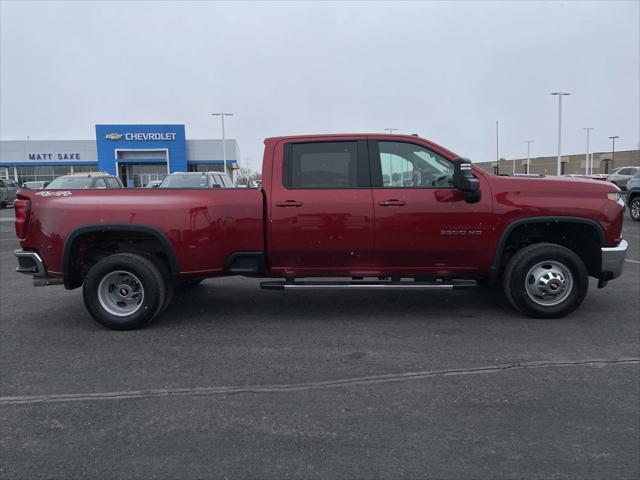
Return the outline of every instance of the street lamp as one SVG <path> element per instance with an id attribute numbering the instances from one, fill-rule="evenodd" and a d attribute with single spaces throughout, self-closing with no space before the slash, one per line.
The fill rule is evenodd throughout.
<path id="1" fill-rule="evenodd" d="M 525 140 L 524 143 L 527 143 L 527 164 L 526 162 L 527 170 L 527 174 L 530 174 L 530 144 L 536 142 L 532 140 Z"/>
<path id="2" fill-rule="evenodd" d="M 612 140 L 612 153 L 611 164 L 611 168 L 613 168 L 615 164 L 614 165 L 615 149 L 615 140 L 620 137 L 618 136 L 611 136 L 608 138 Z"/>
<path id="3" fill-rule="evenodd" d="M 562 97 L 570 95 L 572 94 L 565 92 L 554 92 L 550 94 L 558 96 L 559 101 L 558 120 L 558 143 L 557 166 L 557 176 L 561 176 L 561 134 L 562 112 Z"/>
<path id="4" fill-rule="evenodd" d="M 220 113 L 213 113 L 210 115 L 215 116 L 220 116 L 221 118 L 222 132 L 222 138 L 223 144 L 222 142 L 223 150 L 223 157 L 224 173 L 229 173 L 227 172 L 226 149 L 226 145 L 224 117 L 227 116 L 231 116 L 234 114 L 232 113 L 218 112 Z M 233 181 L 233 176 L 232 179 Z"/>
<path id="5" fill-rule="evenodd" d="M 393 169 L 392 160 L 392 156 L 393 155 L 389 154 L 389 186 L 392 186 L 392 180 Z M 388 132 L 389 134 L 393 134 L 393 132 L 399 130 L 396 128 L 385 128 L 384 130 Z"/>
<path id="6" fill-rule="evenodd" d="M 590 144 L 589 140 L 590 136 L 590 131 L 594 129 L 593 127 L 585 127 L 582 129 L 586 131 L 586 158 L 585 173 L 590 176 L 593 172 L 592 171 L 592 161 L 590 161 Z"/>

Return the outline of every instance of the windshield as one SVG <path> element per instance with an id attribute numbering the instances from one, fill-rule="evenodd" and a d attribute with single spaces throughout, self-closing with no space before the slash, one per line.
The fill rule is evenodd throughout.
<path id="1" fill-rule="evenodd" d="M 206 175 L 170 175 L 163 181 L 159 188 L 208 188 L 208 183 Z"/>
<path id="2" fill-rule="evenodd" d="M 63 176 L 55 179 L 46 187 L 49 189 L 87 189 L 91 187 L 93 181 L 93 177 L 85 177 Z"/>

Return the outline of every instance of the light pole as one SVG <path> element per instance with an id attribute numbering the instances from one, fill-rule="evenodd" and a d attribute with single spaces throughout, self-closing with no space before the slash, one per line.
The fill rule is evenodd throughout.
<path id="1" fill-rule="evenodd" d="M 585 172 L 588 176 L 592 174 L 592 163 L 590 160 L 590 131 L 594 129 L 593 127 L 585 127 L 582 129 L 586 131 L 586 159 Z"/>
<path id="2" fill-rule="evenodd" d="M 527 170 L 527 174 L 530 174 L 530 145 L 531 143 L 535 143 L 535 141 L 531 140 L 527 140 L 523 142 L 526 143 L 527 143 L 527 164 L 526 162 Z"/>
<path id="3" fill-rule="evenodd" d="M 558 96 L 559 101 L 558 106 L 559 104 L 558 117 L 558 144 L 557 165 L 557 176 L 561 176 L 561 135 L 562 113 L 562 97 L 570 95 L 572 94 L 565 92 L 554 92 L 550 94 Z"/>
<path id="4" fill-rule="evenodd" d="M 211 113 L 212 116 L 221 116 L 222 134 L 223 159 L 224 173 L 228 173 L 227 171 L 226 148 L 225 128 L 224 119 L 225 116 L 231 116 L 234 114 L 232 113 L 218 112 L 220 113 Z M 231 177 L 233 181 L 233 177 L 231 176 Z"/>
<path id="5" fill-rule="evenodd" d="M 496 175 L 499 175 L 499 122 L 500 121 L 496 120 Z"/>
<path id="6" fill-rule="evenodd" d="M 618 136 L 612 136 L 608 137 L 612 140 L 612 153 L 611 164 L 611 168 L 614 168 L 615 146 L 615 140 L 620 137 Z"/>
<path id="7" fill-rule="evenodd" d="M 389 155 L 389 186 L 392 186 L 392 178 L 393 170 L 392 161 L 392 157 L 390 153 Z M 385 128 L 384 130 L 388 132 L 389 134 L 393 134 L 393 132 L 399 130 L 396 128 Z"/>

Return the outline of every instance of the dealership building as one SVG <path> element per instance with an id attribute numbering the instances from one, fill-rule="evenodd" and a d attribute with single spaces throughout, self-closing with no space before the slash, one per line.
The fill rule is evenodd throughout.
<path id="1" fill-rule="evenodd" d="M 223 140 L 213 139 L 186 139 L 185 125 L 132 125 L 122 124 L 110 125 L 100 124 L 95 126 L 96 140 L 14 140 L 0 141 L 0 178 L 14 179 L 21 184 L 26 181 L 37 180 L 49 181 L 59 176 L 71 173 L 100 171 L 119 176 L 125 185 L 133 187 L 144 186 L 154 180 L 161 180 L 170 173 L 193 171 L 223 171 L 225 156 L 229 175 L 233 177 L 233 172 L 237 167 L 239 152 L 236 140 L 231 139 Z"/>

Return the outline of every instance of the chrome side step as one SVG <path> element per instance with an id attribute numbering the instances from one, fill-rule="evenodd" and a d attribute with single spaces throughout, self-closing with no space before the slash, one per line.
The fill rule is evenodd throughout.
<path id="1" fill-rule="evenodd" d="M 395 282 L 391 281 L 290 281 L 267 281 L 260 284 L 261 289 L 272 290 L 316 289 L 338 289 L 363 290 L 376 290 L 380 289 L 397 290 L 447 290 L 467 288 L 472 288 L 478 286 L 475 280 L 460 279 L 456 280 L 455 279 L 450 282 L 439 282 L 399 281 Z"/>

